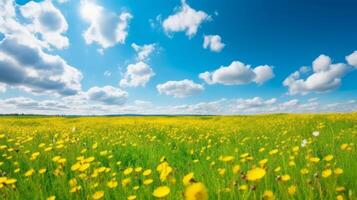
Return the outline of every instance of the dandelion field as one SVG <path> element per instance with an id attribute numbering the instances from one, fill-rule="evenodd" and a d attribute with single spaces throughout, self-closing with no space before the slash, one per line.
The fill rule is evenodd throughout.
<path id="1" fill-rule="evenodd" d="M 357 152 L 356 148 L 357 134 L 357 113 L 352 114 L 290 115 L 225 116 L 137 117 L 0 117 L 0 199 L 179 199 L 312 199 L 357 199 Z"/>

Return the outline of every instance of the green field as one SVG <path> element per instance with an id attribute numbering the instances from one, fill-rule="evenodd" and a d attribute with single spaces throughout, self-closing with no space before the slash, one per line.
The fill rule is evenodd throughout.
<path id="1" fill-rule="evenodd" d="M 140 117 L 0 117 L 0 199 L 151 199 L 253 199 L 357 199 L 357 114 L 285 115 L 275 115 L 244 116 Z"/>

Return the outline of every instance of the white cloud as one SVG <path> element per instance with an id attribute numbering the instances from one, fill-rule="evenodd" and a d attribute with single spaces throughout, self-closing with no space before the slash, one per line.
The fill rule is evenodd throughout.
<path id="1" fill-rule="evenodd" d="M 113 105 L 111 104 L 121 105 L 125 103 L 127 99 L 128 95 L 128 93 L 118 88 L 115 88 L 111 86 L 106 86 L 102 87 L 93 87 L 88 90 L 86 94 L 88 95 L 89 100 L 100 102 L 106 104 Z"/>
<path id="2" fill-rule="evenodd" d="M 132 43 L 131 47 L 134 49 L 137 54 L 138 60 L 144 61 L 145 60 L 154 52 L 156 44 L 146 44 L 141 46 L 134 43 Z"/>
<path id="3" fill-rule="evenodd" d="M 212 72 L 206 72 L 199 74 L 199 78 L 203 79 L 206 83 L 211 84 L 218 84 L 216 83 L 227 85 L 236 85 L 247 84 L 253 82 L 261 84 L 269 80 L 275 76 L 273 72 L 272 67 L 267 65 L 259 66 L 253 69 L 250 66 L 238 61 L 234 61 L 228 66 L 222 66 L 218 69 Z"/>
<path id="4" fill-rule="evenodd" d="M 139 63 L 131 64 L 129 64 L 123 78 L 119 83 L 121 87 L 132 87 L 145 86 L 147 83 L 155 74 L 152 69 L 149 65 L 141 61 L 137 62 Z"/>
<path id="5" fill-rule="evenodd" d="M 190 7 L 185 1 L 186 0 L 182 0 L 182 4 L 181 5 L 175 13 L 167 17 L 163 22 L 163 26 L 164 30 L 168 33 L 173 32 L 178 32 L 183 31 L 185 32 L 187 36 L 191 37 L 195 35 L 201 23 L 203 23 L 203 22 L 211 19 L 209 15 L 208 15 L 203 11 L 197 11 Z"/>
<path id="6" fill-rule="evenodd" d="M 6 85 L 1 83 L 0 84 L 0 93 L 6 92 Z"/>
<path id="7" fill-rule="evenodd" d="M 60 10 L 55 7 L 50 0 L 46 0 L 38 3 L 37 2 L 31 1 L 24 5 L 20 7 L 20 11 L 22 15 L 26 18 L 30 19 L 32 23 L 28 25 L 29 30 L 34 33 L 39 33 L 44 41 L 53 46 L 60 49 L 68 47 L 69 43 L 68 38 L 62 35 L 64 33 L 67 31 L 68 27 L 66 20 L 60 11 Z"/>
<path id="8" fill-rule="evenodd" d="M 112 75 L 110 71 L 106 70 L 104 73 L 104 76 L 108 77 Z"/>
<path id="9" fill-rule="evenodd" d="M 14 36 L 6 36 L 0 43 L 0 82 L 12 87 L 18 87 L 27 91 L 37 93 L 46 93 L 51 92 L 63 95 L 72 95 L 81 90 L 81 86 L 80 82 L 82 78 L 81 72 L 66 63 L 61 57 L 48 54 L 43 52 L 41 48 L 22 39 Z"/>
<path id="10" fill-rule="evenodd" d="M 204 38 L 203 48 L 205 49 L 209 48 L 210 50 L 215 52 L 219 52 L 224 48 L 225 44 L 221 41 L 221 37 L 218 35 L 205 35 Z"/>
<path id="11" fill-rule="evenodd" d="M 346 55 L 346 60 L 348 63 L 348 64 L 357 68 L 357 51 L 354 51 L 354 52 L 347 56 Z"/>
<path id="12" fill-rule="evenodd" d="M 70 1 L 68 0 L 57 0 L 57 2 L 63 4 L 61 3 L 66 3 Z"/>
<path id="13" fill-rule="evenodd" d="M 118 43 L 124 44 L 126 39 L 128 35 L 128 30 L 129 23 L 133 16 L 128 12 L 123 12 L 118 15 L 112 12 L 107 11 L 102 7 L 96 4 L 90 0 L 81 0 L 81 7 L 80 9 L 82 17 L 90 24 L 89 28 L 84 32 L 83 36 L 87 44 L 97 43 L 103 48 L 111 47 Z"/>
<path id="14" fill-rule="evenodd" d="M 162 84 L 158 84 L 157 87 L 157 89 L 160 94 L 164 94 L 176 97 L 177 98 L 181 98 L 195 95 L 202 92 L 204 89 L 204 87 L 202 85 L 195 83 L 191 80 L 190 80 L 184 79 L 186 80 L 176 81 L 169 81 Z"/>
<path id="15" fill-rule="evenodd" d="M 313 62 L 313 73 L 304 80 L 301 76 L 301 70 L 295 72 L 290 75 L 284 80 L 283 85 L 289 88 L 289 94 L 291 95 L 300 94 L 304 95 L 313 92 L 325 92 L 333 90 L 340 86 L 342 77 L 346 74 L 349 69 L 347 65 L 342 63 L 332 64 L 330 57 L 323 55 L 318 56 Z"/>
<path id="16" fill-rule="evenodd" d="M 253 97 L 255 98 L 247 99 L 240 99 L 236 100 L 235 105 L 236 103 L 236 108 L 240 109 L 244 109 L 251 108 L 267 106 L 275 104 L 277 101 L 276 97 L 271 99 L 265 100 L 260 97 Z"/>

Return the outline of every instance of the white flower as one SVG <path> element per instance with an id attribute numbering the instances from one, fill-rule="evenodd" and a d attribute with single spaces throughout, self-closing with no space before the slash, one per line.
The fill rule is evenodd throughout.
<path id="1" fill-rule="evenodd" d="M 320 133 L 319 131 L 313 131 L 312 134 L 314 137 L 318 137 Z"/>
<path id="2" fill-rule="evenodd" d="M 307 144 L 308 143 L 306 139 L 303 139 L 301 143 L 301 147 L 305 147 Z"/>

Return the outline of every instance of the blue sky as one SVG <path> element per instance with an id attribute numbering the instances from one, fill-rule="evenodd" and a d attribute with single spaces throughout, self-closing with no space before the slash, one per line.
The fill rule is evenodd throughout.
<path id="1" fill-rule="evenodd" d="M 111 0 L 47 0 L 43 1 L 5 0 L 0 5 L 1 9 L 7 11 L 0 15 L 0 89 L 0 112 L 5 113 L 21 112 L 28 113 L 71 114 L 114 114 L 118 113 L 173 114 L 240 114 L 280 112 L 313 112 L 352 111 L 357 108 L 357 92 L 356 88 L 357 66 L 357 24 L 356 1 L 349 0 L 283 1 L 243 1 L 229 0 L 221 1 L 207 0 L 203 1 L 157 0 L 153 1 Z M 19 55 L 24 57 L 24 63 L 18 63 Z M 31 62 L 30 57 L 38 57 L 39 61 Z M 32 55 L 27 47 L 38 52 Z M 57 58 L 55 63 L 47 55 Z"/>

